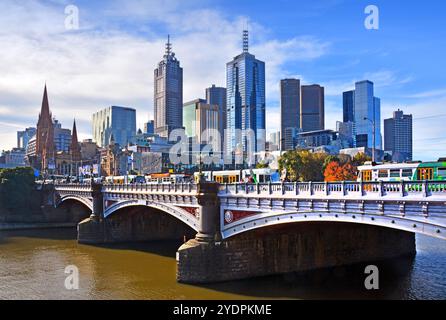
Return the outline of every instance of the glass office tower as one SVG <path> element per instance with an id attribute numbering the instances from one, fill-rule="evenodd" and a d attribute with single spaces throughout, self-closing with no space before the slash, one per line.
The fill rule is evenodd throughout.
<path id="1" fill-rule="evenodd" d="M 303 132 L 307 132 L 323 130 L 325 129 L 325 101 L 324 88 L 319 85 L 306 85 L 301 87 L 301 94 L 302 98 L 301 107 L 301 113 L 300 118 L 301 124 L 301 128 Z"/>
<path id="2" fill-rule="evenodd" d="M 99 147 L 103 147 L 108 146 L 112 135 L 113 135 L 115 142 L 121 146 L 126 146 L 136 134 L 136 110 L 129 108 L 116 106 L 112 106 L 93 114 L 93 138 Z"/>
<path id="3" fill-rule="evenodd" d="M 355 95 L 355 91 L 353 89 L 352 91 L 348 91 L 343 93 L 343 122 L 347 123 L 348 122 L 354 122 L 354 105 L 355 101 L 354 99 Z"/>
<path id="4" fill-rule="evenodd" d="M 301 87 L 299 79 L 283 79 L 280 84 L 281 96 L 281 127 L 282 141 L 280 141 L 280 148 L 284 151 L 293 150 L 295 146 L 295 140 L 301 128 Z"/>
<path id="5" fill-rule="evenodd" d="M 392 151 L 393 161 L 412 161 L 413 157 L 413 119 L 412 115 L 406 115 L 400 110 L 393 112 L 393 117 L 384 120 L 384 142 L 386 151 Z"/>
<path id="6" fill-rule="evenodd" d="M 227 64 L 227 126 L 225 143 L 227 155 L 237 152 L 251 152 L 264 151 L 266 135 L 265 130 L 265 63 L 255 58 L 256 57 L 248 52 L 248 32 L 244 30 L 244 41 L 243 52 Z"/>
<path id="7" fill-rule="evenodd" d="M 374 96 L 374 85 L 372 81 L 364 80 L 366 81 L 357 82 L 355 86 L 354 105 L 354 114 L 357 138 L 357 147 L 364 147 L 373 148 L 373 125 L 375 125 L 375 136 L 376 140 L 375 145 L 376 149 L 382 150 L 381 120 L 380 103 L 380 99 L 375 97 Z"/>
<path id="8" fill-rule="evenodd" d="M 224 142 L 224 134 L 226 127 L 227 120 L 226 119 L 227 105 L 226 100 L 227 92 L 226 88 L 222 87 L 217 87 L 213 84 L 212 87 L 206 89 L 206 103 L 212 105 L 217 105 L 219 108 L 219 129 L 221 142 L 220 143 L 223 148 Z M 219 150 L 220 152 L 223 150 Z"/>

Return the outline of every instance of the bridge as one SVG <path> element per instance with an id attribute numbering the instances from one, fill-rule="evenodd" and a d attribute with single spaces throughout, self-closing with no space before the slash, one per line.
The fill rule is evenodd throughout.
<path id="1" fill-rule="evenodd" d="M 229 280 L 254 276 L 312 269 L 391 257 L 415 252 L 414 234 L 418 233 L 446 240 L 446 183 L 439 181 L 415 181 L 411 182 L 372 182 L 229 184 L 203 183 L 195 184 L 133 184 L 129 185 L 97 184 L 54 184 L 54 206 L 59 206 L 68 200 L 81 202 L 91 214 L 90 218 L 79 223 L 79 241 L 85 243 L 98 243 L 148 239 L 164 239 L 162 232 L 178 239 L 187 235 L 191 238 L 177 252 L 178 267 L 177 276 L 179 281 L 195 283 Z M 132 218 L 130 223 L 126 218 L 134 208 L 145 208 L 155 214 L 157 221 Z M 261 266 L 256 265 L 258 261 L 263 261 Z M 135 235 L 139 232 L 149 236 Z M 158 235 L 151 238 L 149 233 Z"/>

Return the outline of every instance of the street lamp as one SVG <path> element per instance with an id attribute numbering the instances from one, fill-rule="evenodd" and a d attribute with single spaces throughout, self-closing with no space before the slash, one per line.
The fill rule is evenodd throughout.
<path id="1" fill-rule="evenodd" d="M 375 159 L 376 141 L 376 124 L 374 120 L 367 118 L 369 117 L 364 117 L 364 120 L 367 120 L 371 122 L 372 126 L 373 143 L 372 154 L 372 162 L 375 163 Z"/>

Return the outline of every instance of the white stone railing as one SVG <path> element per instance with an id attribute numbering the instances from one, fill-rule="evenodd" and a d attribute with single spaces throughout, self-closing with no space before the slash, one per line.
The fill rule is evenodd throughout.
<path id="1" fill-rule="evenodd" d="M 126 184 L 122 185 L 118 184 L 103 184 L 103 192 L 123 192 L 127 193 L 138 192 L 146 192 L 151 193 L 149 192 L 166 193 L 192 193 L 197 191 L 197 185 L 188 183 L 190 184 Z"/>
<path id="2" fill-rule="evenodd" d="M 442 197 L 446 200 L 446 181 L 421 181 L 381 182 L 326 182 L 282 183 L 244 184 L 224 184 L 220 186 L 219 196 L 236 195 L 243 196 L 250 195 L 269 196 L 273 197 L 292 196 L 323 197 L 337 196 L 340 197 L 360 197 L 373 196 L 382 197 L 389 196 L 404 197 L 404 198 L 413 196 L 426 197 L 438 196 Z"/>

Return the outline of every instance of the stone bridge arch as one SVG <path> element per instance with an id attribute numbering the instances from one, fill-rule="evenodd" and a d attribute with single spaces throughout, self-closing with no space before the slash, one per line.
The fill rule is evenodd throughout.
<path id="1" fill-rule="evenodd" d="M 62 205 L 63 203 L 68 201 L 69 200 L 77 201 L 78 202 L 82 204 L 90 210 L 91 213 L 93 210 L 93 200 L 89 198 L 81 197 L 83 196 L 71 195 L 63 195 L 56 203 L 56 208 Z"/>
<path id="2" fill-rule="evenodd" d="M 299 212 L 283 212 L 275 214 L 267 213 L 252 215 L 229 224 L 231 210 L 223 210 L 221 224 L 222 238 L 227 239 L 253 230 L 286 224 L 298 224 L 323 222 L 332 223 L 339 223 L 372 226 L 425 235 L 439 239 L 446 240 L 446 229 L 443 225 L 434 223 L 435 220 L 425 221 L 421 219 L 413 219 L 403 216 L 392 216 L 372 214 L 352 213 L 353 214 L 341 213 L 319 212 L 309 212 L 305 213 Z"/>
<path id="3" fill-rule="evenodd" d="M 115 203 L 105 208 L 104 213 L 104 218 L 107 219 L 117 212 L 125 208 L 138 207 L 143 207 L 150 208 L 158 210 L 175 218 L 188 226 L 192 229 L 198 232 L 199 225 L 198 208 L 192 207 L 188 207 L 182 208 L 174 205 L 147 200 L 128 200 Z"/>
<path id="4" fill-rule="evenodd" d="M 186 210 L 172 205 L 162 204 L 157 202 L 138 200 L 128 200 L 112 204 L 104 210 L 105 238 L 107 242 L 146 241 L 169 240 L 177 241 L 182 240 L 186 237 L 188 239 L 194 238 L 198 230 L 198 219 Z"/>

